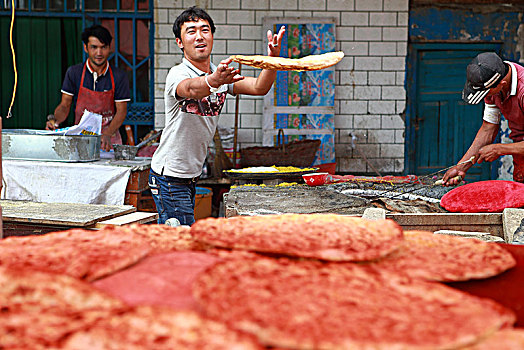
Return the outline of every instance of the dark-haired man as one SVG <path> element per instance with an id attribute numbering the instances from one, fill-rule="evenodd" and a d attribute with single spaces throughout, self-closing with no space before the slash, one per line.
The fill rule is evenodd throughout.
<path id="1" fill-rule="evenodd" d="M 475 57 L 467 67 L 467 81 L 462 94 L 463 100 L 469 104 L 477 104 L 484 99 L 485 106 L 482 125 L 468 150 L 456 166 L 447 171 L 443 178 L 445 185 L 455 185 L 459 183 L 466 173 L 475 163 L 481 163 L 485 161 L 491 162 L 503 155 L 512 155 L 514 164 L 513 175 L 514 181 L 524 182 L 524 67 L 512 62 L 502 60 L 496 53 L 486 52 Z M 508 125 L 511 130 L 510 137 L 514 142 L 509 144 L 493 143 L 499 131 L 501 112 L 508 121 Z M 466 162 L 473 157 L 475 162 Z"/>
<path id="2" fill-rule="evenodd" d="M 53 115 L 48 116 L 48 120 L 46 124 L 46 129 L 53 130 L 57 128 L 59 124 L 66 120 L 73 102 L 75 102 L 75 124 L 78 124 L 85 110 L 102 115 L 102 125 L 101 148 L 106 151 L 110 150 L 112 144 L 123 144 L 119 131 L 127 112 L 127 103 L 130 99 L 129 83 L 126 73 L 115 67 L 110 66 L 108 60 L 112 38 L 110 32 L 105 28 L 99 25 L 93 25 L 82 32 L 83 47 L 88 56 L 86 62 L 69 67 L 66 73 L 61 90 L 62 94 L 61 102 L 56 108 Z"/>
<path id="3" fill-rule="evenodd" d="M 164 95 L 166 119 L 163 134 L 158 148 L 153 156 L 149 183 L 159 214 L 159 223 L 163 223 L 170 218 L 176 218 L 183 225 L 190 225 L 194 223 L 194 212 L 196 181 L 200 175 L 207 152 L 208 145 L 212 140 L 217 126 L 219 115 L 225 102 L 227 94 L 265 95 L 270 89 L 276 77 L 276 70 L 262 70 L 257 78 L 240 76 L 238 69 L 229 66 L 231 59 L 221 60 L 218 67 L 211 63 L 210 58 L 213 46 L 214 22 L 204 10 L 196 7 L 191 7 L 180 14 L 175 21 L 173 27 L 176 43 L 183 52 L 184 56 L 182 63 L 172 68 L 167 76 Z M 268 30 L 268 55 L 279 56 L 281 42 L 284 31 L 283 26 L 275 36 Z"/>

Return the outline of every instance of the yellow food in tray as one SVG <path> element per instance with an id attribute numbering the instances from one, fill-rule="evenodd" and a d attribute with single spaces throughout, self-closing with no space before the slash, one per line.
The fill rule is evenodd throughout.
<path id="1" fill-rule="evenodd" d="M 278 173 L 276 172 L 285 173 L 297 172 L 310 171 L 315 171 L 317 168 L 302 168 L 290 166 L 284 166 L 286 167 L 278 166 L 272 166 L 270 167 L 253 167 L 238 169 L 233 169 L 227 170 L 227 172 L 246 173 Z"/>

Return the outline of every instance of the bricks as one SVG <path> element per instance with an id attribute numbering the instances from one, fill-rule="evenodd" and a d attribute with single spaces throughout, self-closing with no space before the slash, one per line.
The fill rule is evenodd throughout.
<path id="1" fill-rule="evenodd" d="M 374 170 L 351 147 L 351 133 L 357 136 L 356 144 L 360 146 L 371 164 L 384 174 L 402 172 L 404 168 L 405 123 L 402 117 L 406 108 L 405 78 L 409 13 L 409 0 L 174 0 L 156 0 L 155 5 L 155 128 L 163 127 L 164 121 L 163 89 L 166 75 L 172 66 L 181 62 L 182 54 L 174 39 L 172 25 L 176 17 L 189 6 L 196 5 L 205 9 L 213 18 L 217 27 L 215 36 L 212 60 L 215 64 L 233 54 L 267 54 L 264 36 L 268 28 L 262 26 L 265 17 L 321 18 L 333 17 L 336 24 L 336 50 L 344 50 L 345 58 L 335 66 L 335 123 L 337 171 L 375 175 Z M 264 97 L 240 96 L 239 144 L 241 148 L 261 144 Z M 219 122 L 221 126 L 234 127 L 235 99 L 229 96 Z M 255 78 L 260 71 L 243 65 L 241 74 Z"/>
<path id="2" fill-rule="evenodd" d="M 331 11 L 335 10 L 340 11 L 350 11 L 354 10 L 354 0 L 327 0 L 327 10 Z"/>

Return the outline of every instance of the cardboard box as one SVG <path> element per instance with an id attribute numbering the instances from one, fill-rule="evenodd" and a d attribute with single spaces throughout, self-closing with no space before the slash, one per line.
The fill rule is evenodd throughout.
<path id="1" fill-rule="evenodd" d="M 196 187 L 195 206 L 195 220 L 211 216 L 212 210 L 212 191 L 210 188 L 200 187 Z"/>

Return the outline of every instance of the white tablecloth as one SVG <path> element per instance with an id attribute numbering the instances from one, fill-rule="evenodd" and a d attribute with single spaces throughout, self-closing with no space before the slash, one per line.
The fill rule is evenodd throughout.
<path id="1" fill-rule="evenodd" d="M 16 160 L 3 160 L 3 188 L 1 198 L 12 200 L 25 200 L 50 203 L 74 203 L 120 205 L 124 205 L 125 192 L 131 171 L 131 167 L 103 165 L 90 162 L 80 163 L 72 163 Z"/>

